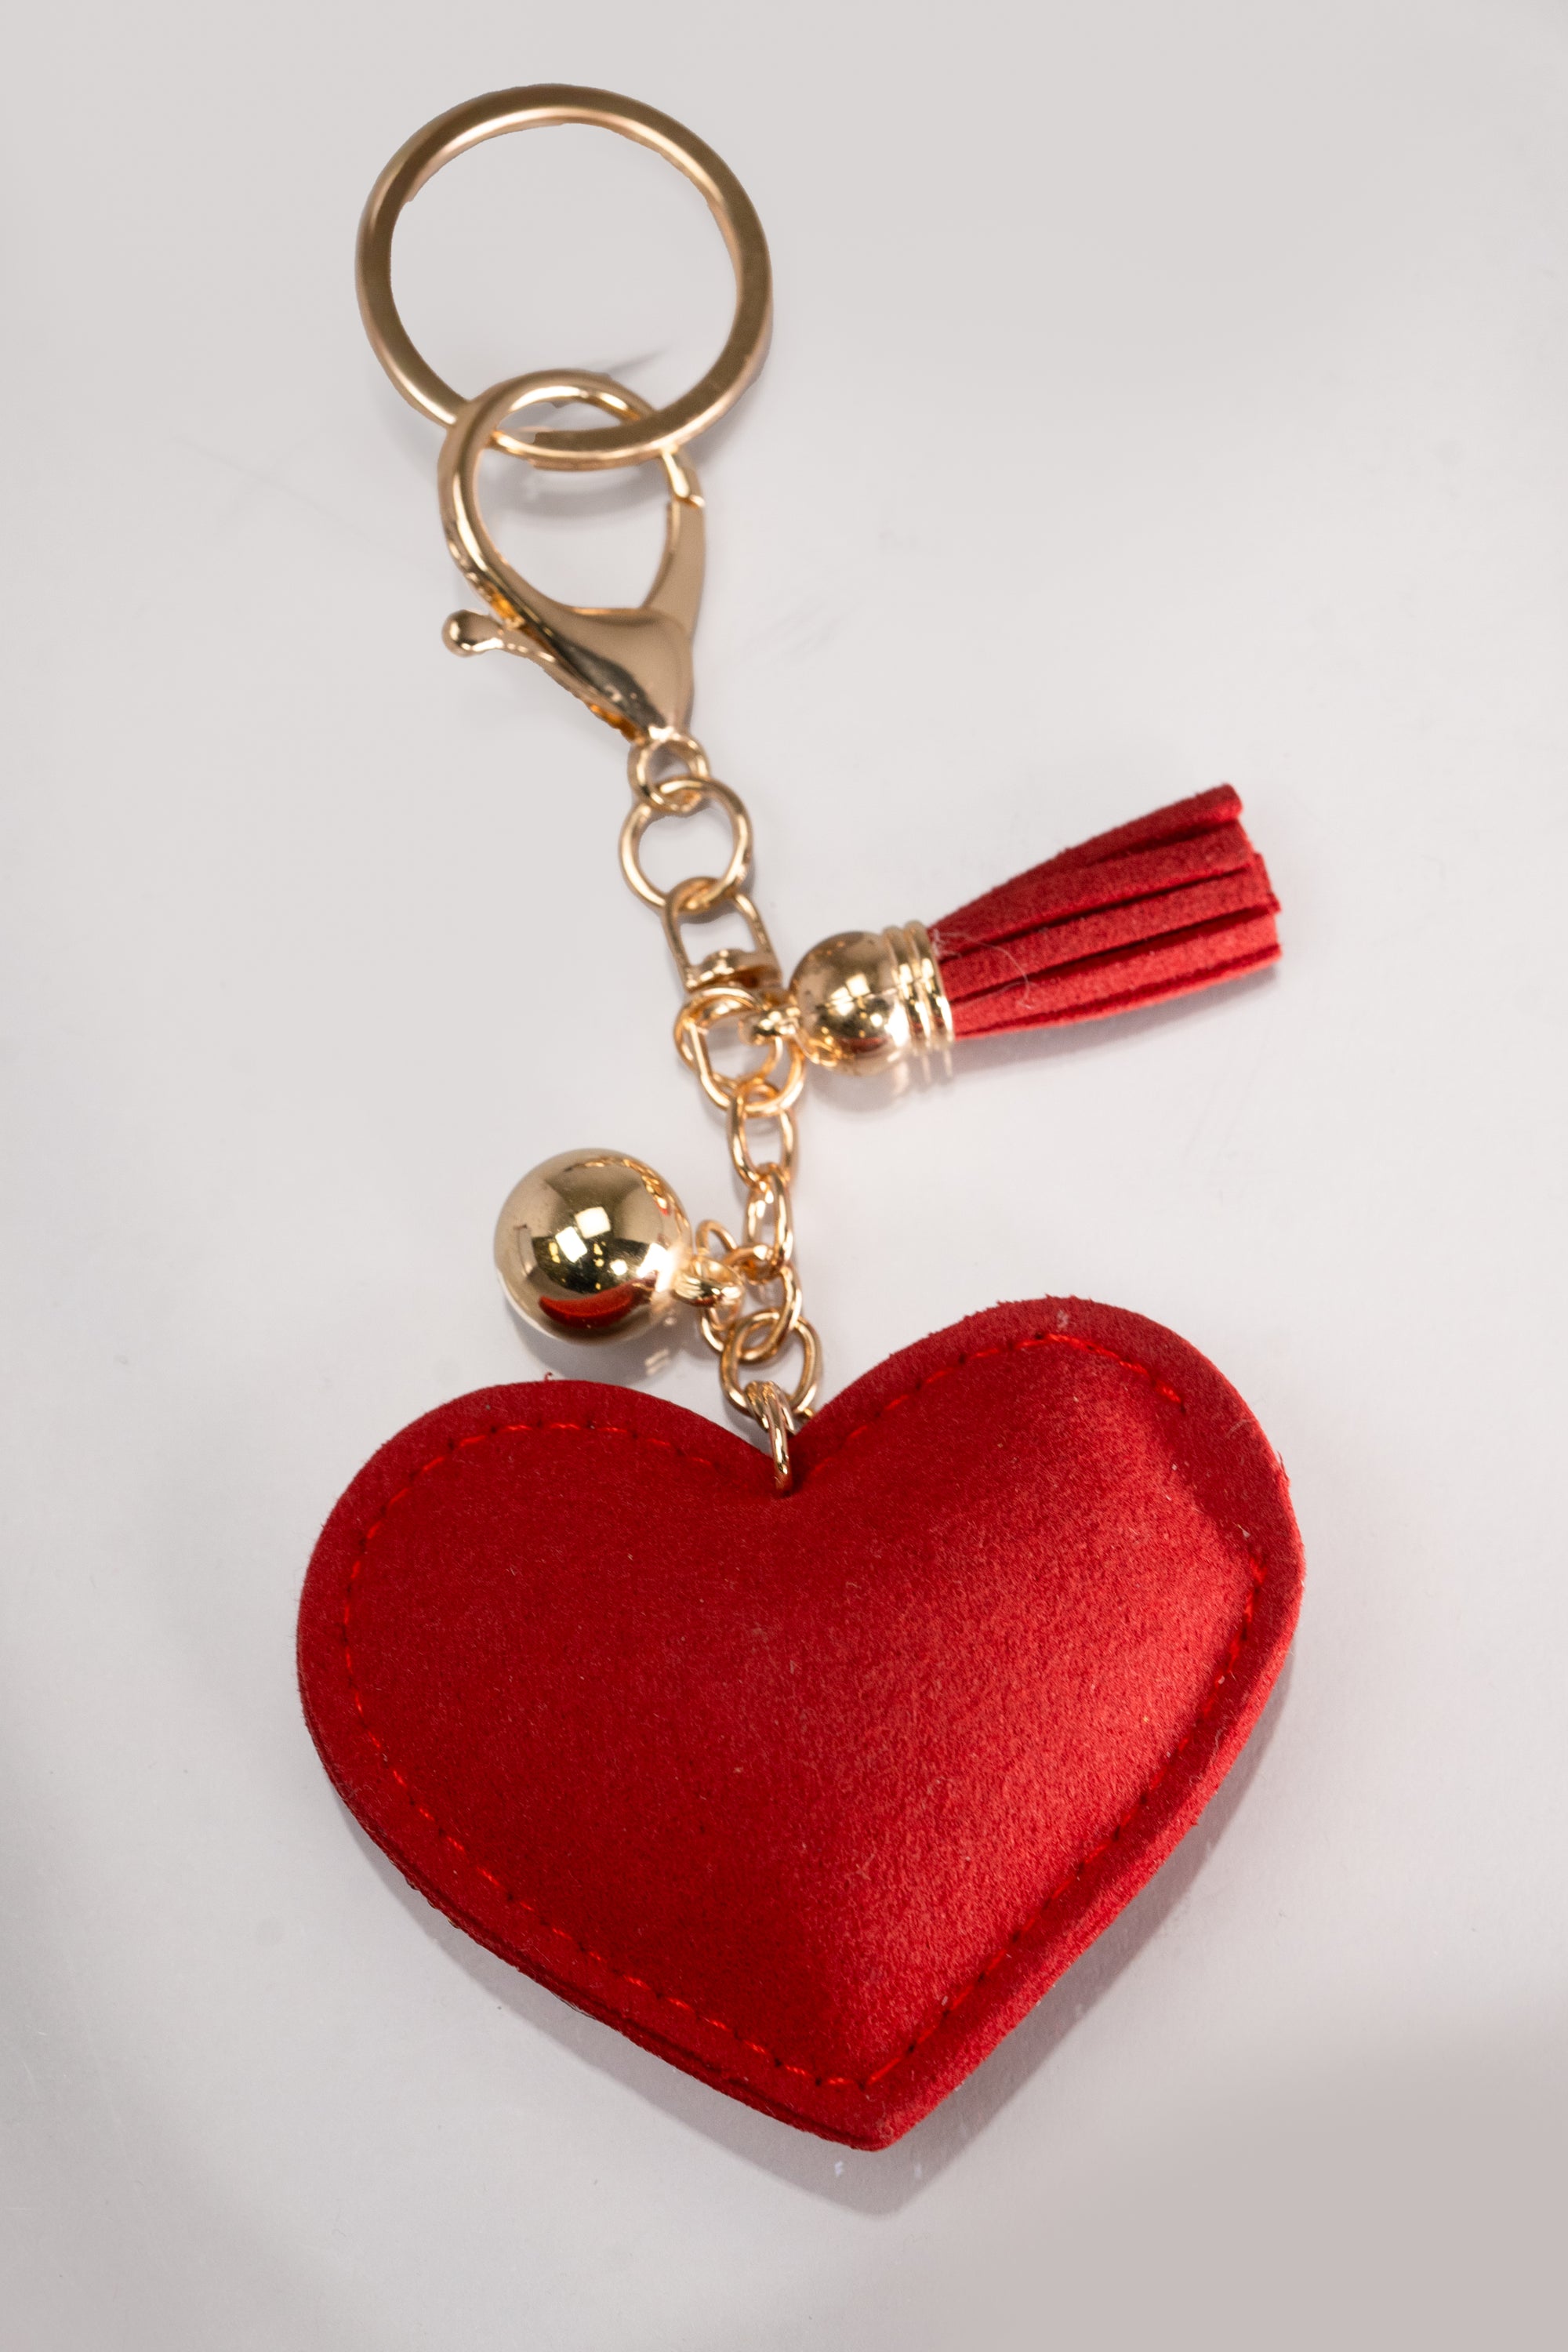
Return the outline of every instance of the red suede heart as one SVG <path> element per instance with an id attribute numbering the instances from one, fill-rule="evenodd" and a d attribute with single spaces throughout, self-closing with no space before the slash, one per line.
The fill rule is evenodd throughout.
<path id="1" fill-rule="evenodd" d="M 1302 1562 L 1282 1471 L 1244 1403 L 1194 1349 L 1142 1318 L 1073 1299 L 999 1306 L 892 1358 L 830 1402 L 796 1441 L 797 1490 L 779 1500 L 757 1448 L 669 1402 L 592 1382 L 553 1381 L 480 1391 L 431 1412 L 381 1449 L 345 1493 L 315 1549 L 301 1603 L 299 1664 L 307 1717 L 330 1775 L 367 1831 L 423 1894 L 484 1945 L 679 2067 L 773 2116 L 857 2147 L 886 2146 L 968 2074 L 1151 1875 L 1219 1785 L 1258 1716 L 1290 1639 Z"/>

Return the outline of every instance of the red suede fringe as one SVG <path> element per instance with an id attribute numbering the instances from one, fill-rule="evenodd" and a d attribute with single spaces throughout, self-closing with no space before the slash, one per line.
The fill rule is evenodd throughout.
<path id="1" fill-rule="evenodd" d="M 929 928 L 959 1035 L 979 1035 L 1073 1022 L 1162 1001 L 1261 967 L 1279 957 L 1275 899 L 1265 866 L 1239 822 L 1242 803 L 1233 788 L 1221 785 L 1069 849 L 973 900 Z"/>

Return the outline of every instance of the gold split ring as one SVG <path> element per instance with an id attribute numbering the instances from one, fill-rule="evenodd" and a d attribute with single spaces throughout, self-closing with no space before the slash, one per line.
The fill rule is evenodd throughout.
<path id="1" fill-rule="evenodd" d="M 480 142 L 510 131 L 574 123 L 604 127 L 652 150 L 679 170 L 701 193 L 723 236 L 736 278 L 736 305 L 730 332 L 717 361 L 685 395 L 649 415 L 596 429 L 543 431 L 527 442 L 497 431 L 494 446 L 547 469 L 572 470 L 613 467 L 668 455 L 714 423 L 736 400 L 763 365 L 771 329 L 771 265 L 761 221 L 739 181 L 714 151 L 673 119 L 635 100 L 595 89 L 545 83 L 489 93 L 451 109 L 426 124 L 398 151 L 378 177 L 361 220 L 356 257 L 356 280 L 362 314 L 371 343 L 394 384 L 412 406 L 449 427 L 465 400 L 429 366 L 407 335 L 392 293 L 390 269 L 393 234 L 403 208 L 440 167 Z"/>

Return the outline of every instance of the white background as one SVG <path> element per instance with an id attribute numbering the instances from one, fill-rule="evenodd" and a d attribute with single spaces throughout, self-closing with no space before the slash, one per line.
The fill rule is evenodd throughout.
<path id="1" fill-rule="evenodd" d="M 1568 11 L 1542 0 L 698 5 L 462 11 L 348 0 L 83 2 L 14 23 L 5 97 L 6 1160 L 0 2337 L 5 2352 L 478 2352 L 1544 2343 L 1563 2011 L 1563 870 L 1568 625 Z M 711 537 L 697 723 L 758 822 L 761 897 L 787 957 L 840 925 L 929 917 L 1068 842 L 1224 779 L 1237 783 L 1284 904 L 1282 968 L 1206 1001 L 962 1056 L 951 1085 L 875 1106 L 819 1094 L 803 1122 L 799 1253 L 833 1383 L 996 1297 L 1079 1291 L 1165 1320 L 1219 1361 L 1285 1454 L 1309 1550 L 1310 1591 L 1291 1670 L 1235 1780 L 1165 1874 L 979 2074 L 889 2154 L 854 2156 L 744 2112 L 575 2015 L 450 1932 L 367 1846 L 330 1792 L 297 1713 L 291 1621 L 312 1537 L 342 1484 L 379 1441 L 447 1394 L 546 1369 L 505 1316 L 488 1262 L 494 1209 L 522 1168 L 569 1144 L 608 1141 L 652 1159 L 700 1213 L 730 1211 L 721 1135 L 669 1049 L 674 977 L 614 866 L 623 791 L 616 740 L 531 668 L 451 661 L 437 633 L 459 591 L 435 513 L 436 431 L 398 403 L 363 342 L 350 282 L 355 215 L 380 163 L 426 117 L 479 89 L 551 77 L 609 84 L 668 108 L 720 147 L 759 204 L 776 263 L 777 331 L 766 377 L 700 450 Z M 422 195 L 398 241 L 398 283 L 416 337 L 468 389 L 529 367 L 588 363 L 668 398 L 702 370 L 728 318 L 728 266 L 700 200 L 651 156 L 584 131 L 489 146 Z M 523 569 L 570 596 L 636 601 L 660 530 L 657 481 L 548 482 L 517 469 L 491 489 Z M 714 1412 L 710 1360 L 594 1365 Z"/>

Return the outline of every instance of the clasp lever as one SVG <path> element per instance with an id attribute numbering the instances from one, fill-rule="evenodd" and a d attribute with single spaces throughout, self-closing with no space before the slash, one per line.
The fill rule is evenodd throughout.
<path id="1" fill-rule="evenodd" d="M 695 472 L 670 449 L 660 452 L 669 492 L 664 553 L 647 599 L 637 608 L 578 608 L 561 603 L 528 583 L 500 554 L 479 516 L 476 484 L 479 461 L 510 415 L 535 403 L 586 402 L 618 417 L 642 419 L 652 413 L 648 404 L 611 379 L 584 371 L 573 375 L 537 372 L 503 383 L 461 406 L 446 436 L 437 471 L 442 518 L 451 556 L 489 608 L 486 614 L 463 610 L 450 614 L 442 633 L 450 650 L 465 656 L 501 650 L 532 660 L 620 732 L 641 742 L 657 730 L 686 730 L 693 699 L 692 642 L 700 597 L 704 559 L 704 508 Z M 554 463 L 547 451 L 529 451 L 530 461 L 548 469 Z"/>

